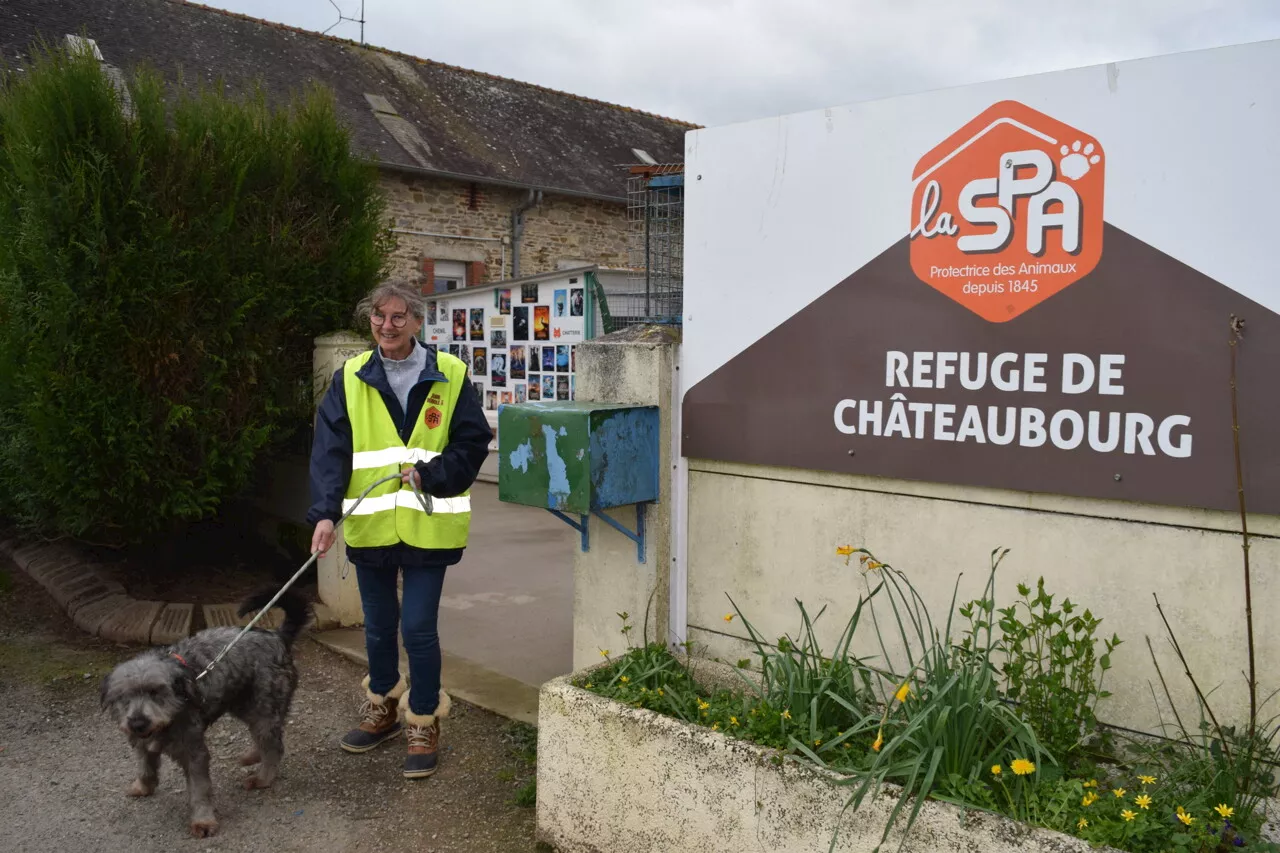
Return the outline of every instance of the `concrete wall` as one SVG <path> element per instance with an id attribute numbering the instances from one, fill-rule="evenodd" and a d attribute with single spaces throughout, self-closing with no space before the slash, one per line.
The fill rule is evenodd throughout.
<path id="1" fill-rule="evenodd" d="M 1244 591 L 1238 516 L 1232 514 L 719 463 L 689 461 L 688 636 L 708 653 L 729 661 L 750 655 L 737 620 L 726 625 L 730 593 L 765 637 L 795 636 L 801 622 L 796 597 L 813 613 L 830 604 L 818 627 L 829 648 L 866 586 L 856 559 L 848 568 L 834 550 L 844 544 L 869 547 L 881 559 L 906 572 L 928 602 L 935 623 L 944 623 L 957 573 L 963 572 L 958 602 L 981 595 L 993 548 L 1011 548 L 998 573 L 997 607 L 1012 604 L 1017 582 L 1033 584 L 1043 574 L 1048 591 L 1087 607 L 1103 620 L 1099 632 L 1123 639 L 1104 686 L 1116 695 L 1099 706 L 1099 715 L 1107 722 L 1155 732 L 1158 720 L 1148 684 L 1161 696 L 1161 711 L 1170 718 L 1144 638 L 1149 637 L 1187 725 L 1198 721 L 1194 700 L 1169 645 L 1151 593 L 1156 593 L 1204 690 L 1220 686 L 1211 698 L 1218 713 L 1237 720 L 1247 711 Z M 1254 617 L 1261 699 L 1280 682 L 1280 634 L 1271 629 L 1272 614 L 1280 607 L 1280 517 L 1251 517 Z M 870 624 L 864 624 L 856 652 L 878 655 Z"/>
<path id="2" fill-rule="evenodd" d="M 525 212 L 519 275 L 524 276 L 553 271 L 564 261 L 619 267 L 627 262 L 627 224 L 624 204 L 546 194 L 541 204 Z M 511 238 L 511 211 L 527 200 L 527 191 L 477 185 L 477 208 L 471 209 L 471 183 L 383 172 L 381 183 L 395 228 L 496 239 Z M 485 263 L 484 283 L 511 277 L 512 248 L 508 244 L 504 268 L 502 243 L 396 234 L 399 246 L 393 255 L 393 275 L 417 281 L 423 258 Z"/>
<path id="3" fill-rule="evenodd" d="M 601 648 L 617 654 L 627 648 L 617 613 L 629 612 L 633 628 L 631 643 L 641 645 L 646 607 L 653 596 L 647 625 L 650 641 L 666 641 L 668 625 L 668 591 L 671 561 L 671 508 L 667 485 L 672 465 L 671 398 L 677 340 L 675 331 L 658 327 L 634 327 L 578 345 L 577 401 L 661 406 L 660 500 L 646 508 L 647 547 L 645 564 L 638 563 L 635 543 L 592 515 L 589 520 L 590 551 L 574 550 L 574 627 L 573 666 L 575 670 L 600 661 Z M 636 508 L 624 507 L 606 512 L 631 531 L 636 529 Z"/>

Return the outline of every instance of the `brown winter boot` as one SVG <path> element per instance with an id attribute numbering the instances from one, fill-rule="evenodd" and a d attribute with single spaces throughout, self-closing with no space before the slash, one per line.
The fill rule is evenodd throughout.
<path id="1" fill-rule="evenodd" d="M 450 696 L 441 688 L 437 707 L 433 713 L 428 715 L 416 715 L 410 710 L 409 699 L 409 691 L 405 693 L 400 704 L 402 717 L 406 725 L 408 748 L 403 768 L 403 777 L 410 779 L 424 778 L 432 775 L 437 768 L 440 727 L 440 720 L 448 715 L 451 705 Z"/>
<path id="2" fill-rule="evenodd" d="M 407 700 L 407 683 L 402 675 L 393 689 L 383 697 L 369 691 L 370 678 L 366 675 L 361 684 L 367 696 L 360 709 L 363 719 L 358 727 L 348 732 L 340 741 L 341 749 L 353 753 L 364 753 L 397 736 L 402 728 L 398 718 L 398 705 L 402 699 Z"/>

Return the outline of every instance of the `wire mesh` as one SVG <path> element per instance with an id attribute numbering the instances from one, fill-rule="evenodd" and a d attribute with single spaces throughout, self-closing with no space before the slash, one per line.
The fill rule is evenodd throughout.
<path id="1" fill-rule="evenodd" d="M 624 288 L 611 290 L 608 296 L 613 328 L 651 323 L 680 324 L 682 313 L 683 281 L 683 165 L 634 166 L 628 181 L 628 204 L 627 208 L 629 269 Z"/>

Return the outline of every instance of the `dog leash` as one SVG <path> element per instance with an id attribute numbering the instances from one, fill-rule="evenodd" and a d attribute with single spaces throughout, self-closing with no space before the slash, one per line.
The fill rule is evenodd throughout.
<path id="1" fill-rule="evenodd" d="M 254 617 L 196 677 L 197 682 L 208 674 L 239 640 L 253 628 L 261 618 L 271 610 L 274 605 L 283 595 L 305 572 L 318 558 L 320 551 L 315 551 L 303 565 L 282 587 L 276 594 Z M 335 525 L 335 532 L 360 503 L 375 487 L 394 479 L 401 479 L 404 472 L 398 472 L 378 480 L 369 486 L 356 500 L 354 504 L 346 511 Z M 433 515 L 433 504 L 431 496 L 422 492 L 415 478 L 411 477 L 409 481 L 416 499 L 428 516 Z"/>

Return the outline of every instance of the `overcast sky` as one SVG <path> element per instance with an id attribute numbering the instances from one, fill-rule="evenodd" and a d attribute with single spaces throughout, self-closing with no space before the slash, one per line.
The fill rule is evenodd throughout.
<path id="1" fill-rule="evenodd" d="M 1110 61 L 1280 37 L 1280 0 L 812 0 L 365 0 L 365 41 L 374 45 L 703 124 L 714 125 L 843 104 L 873 98 Z M 359 24 L 341 21 L 331 0 L 202 0 L 210 5 L 358 40 Z M 360 0 L 333 0 L 349 18 L 360 17 Z"/>

